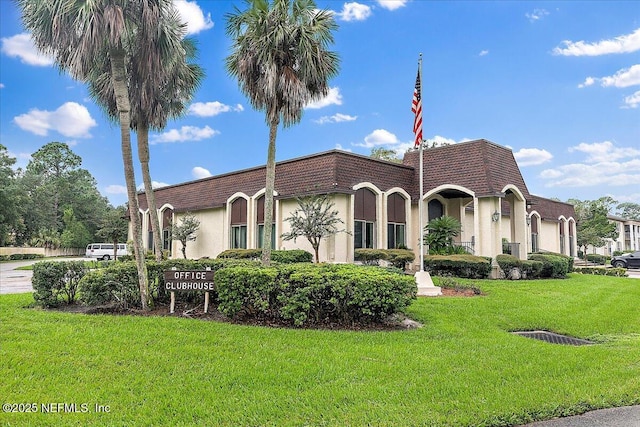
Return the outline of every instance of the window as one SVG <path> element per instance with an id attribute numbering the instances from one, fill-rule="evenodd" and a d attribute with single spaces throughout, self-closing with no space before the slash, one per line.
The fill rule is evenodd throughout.
<path id="1" fill-rule="evenodd" d="M 393 249 L 397 248 L 401 246 L 406 246 L 405 231 L 405 224 L 389 223 L 387 227 L 388 233 L 388 237 L 387 241 L 389 249 Z"/>
<path id="2" fill-rule="evenodd" d="M 360 221 L 356 220 L 354 226 L 354 242 L 355 248 L 375 248 L 374 235 L 374 222 Z"/>
<path id="3" fill-rule="evenodd" d="M 231 240 L 230 245 L 232 249 L 247 249 L 247 200 L 241 197 L 234 200 L 231 205 Z"/>
<path id="4" fill-rule="evenodd" d="M 171 243 L 172 239 L 171 234 L 171 227 L 173 214 L 173 210 L 169 208 L 165 208 L 162 212 L 161 216 L 162 220 L 161 226 L 162 232 L 163 245 L 162 246 L 164 251 L 169 251 L 169 255 L 171 255 Z"/>
<path id="5" fill-rule="evenodd" d="M 538 232 L 538 218 L 536 215 L 532 215 L 531 218 L 531 251 L 535 253 L 539 251 Z"/>
<path id="6" fill-rule="evenodd" d="M 355 192 L 354 211 L 354 248 L 376 248 L 375 226 L 376 216 L 376 195 L 370 190 L 366 188 L 361 188 Z"/>
<path id="7" fill-rule="evenodd" d="M 231 239 L 231 249 L 247 249 L 247 225 L 233 225 L 231 229 L 232 236 Z"/>
<path id="8" fill-rule="evenodd" d="M 256 207 L 257 211 L 257 226 L 257 248 L 263 248 L 264 230 L 264 221 L 265 201 L 265 197 L 263 194 L 257 201 Z M 276 244 L 276 231 L 275 224 L 272 223 L 271 236 L 271 248 L 275 250 Z M 275 220 L 275 200 L 274 202 L 272 214 L 272 219 Z"/>
<path id="9" fill-rule="evenodd" d="M 406 214 L 405 203 L 406 199 L 399 193 L 393 193 L 387 197 L 387 249 L 394 249 L 400 246 L 406 246 L 405 232 Z"/>

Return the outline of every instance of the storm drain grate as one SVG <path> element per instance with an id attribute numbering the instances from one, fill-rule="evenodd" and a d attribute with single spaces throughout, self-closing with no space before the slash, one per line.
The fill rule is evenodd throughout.
<path id="1" fill-rule="evenodd" d="M 576 346 L 593 344 L 593 342 L 586 340 L 558 334 L 546 331 L 517 331 L 512 333 L 525 337 L 544 341 L 549 343 L 565 345 L 572 345 Z"/>

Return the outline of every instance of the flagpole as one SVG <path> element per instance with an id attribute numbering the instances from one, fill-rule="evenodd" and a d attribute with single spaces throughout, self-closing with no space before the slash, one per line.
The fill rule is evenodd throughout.
<path id="1" fill-rule="evenodd" d="M 416 140 L 419 144 L 419 184 L 420 190 L 418 210 L 419 218 L 419 233 L 420 269 L 415 274 L 418 296 L 433 296 L 442 295 L 441 288 L 434 285 L 430 275 L 424 268 L 424 242 L 423 235 L 424 229 L 423 225 L 424 217 L 424 166 L 423 157 L 424 141 L 422 129 L 422 55 L 420 52 L 418 66 L 418 73 L 416 81 L 416 89 L 414 92 L 414 97 L 413 110 L 416 115 L 414 121 L 414 131 L 416 135 Z"/>
<path id="2" fill-rule="evenodd" d="M 419 220 L 420 264 L 420 272 L 424 272 L 424 247 L 423 224 L 423 175 L 424 172 L 423 167 L 423 145 L 424 139 L 421 138 L 420 142 L 419 151 L 419 183 L 420 187 L 419 210 Z M 419 56 L 418 66 L 419 82 L 421 90 L 422 92 L 422 52 Z"/>

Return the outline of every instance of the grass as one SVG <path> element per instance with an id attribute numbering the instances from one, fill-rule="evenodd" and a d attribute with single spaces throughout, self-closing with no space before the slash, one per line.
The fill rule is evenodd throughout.
<path id="1" fill-rule="evenodd" d="M 395 425 L 507 426 L 605 407 L 640 404 L 640 283 L 637 279 L 574 275 L 569 280 L 511 281 L 466 281 L 483 290 L 485 296 L 469 298 L 421 298 L 409 308 L 408 315 L 424 324 L 422 329 L 391 332 L 362 332 L 263 328 L 170 317 L 140 317 L 75 314 L 24 308 L 32 302 L 30 294 L 0 295 L 0 376 L 0 392 L 4 403 L 35 403 L 39 413 L 0 414 L 2 425 L 107 425 L 332 426 Z M 554 345 L 509 334 L 510 330 L 543 329 L 598 341 L 596 345 L 576 347 Z M 41 413 L 42 403 L 87 404 L 88 413 Z M 95 413 L 95 405 L 108 405 L 109 413 Z"/>

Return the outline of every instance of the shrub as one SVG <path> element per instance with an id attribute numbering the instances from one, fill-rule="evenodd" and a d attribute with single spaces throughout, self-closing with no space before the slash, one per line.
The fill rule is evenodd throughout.
<path id="1" fill-rule="evenodd" d="M 505 274 L 506 278 L 513 279 L 517 277 L 517 274 L 513 274 L 513 270 L 518 270 L 520 273 L 520 278 L 525 279 L 533 279 L 540 278 L 543 266 L 543 263 L 539 261 L 529 260 L 521 260 L 514 256 L 506 254 L 501 254 L 496 256 L 496 261 Z"/>
<path id="2" fill-rule="evenodd" d="M 271 253 L 271 260 L 275 262 L 287 263 L 312 262 L 314 255 L 307 251 L 299 249 L 294 250 L 273 250 Z M 230 249 L 222 252 L 218 255 L 218 258 L 250 259 L 259 260 L 262 252 L 261 249 Z"/>
<path id="3" fill-rule="evenodd" d="M 0 261 L 6 261 L 10 260 L 10 255 L 0 255 Z"/>
<path id="4" fill-rule="evenodd" d="M 87 269 L 82 261 L 57 261 L 55 262 L 39 262 L 34 265 L 32 283 L 34 290 L 34 300 L 41 305 L 45 307 L 57 306 L 60 302 L 60 297 L 66 297 L 64 302 L 70 304 L 75 303 L 79 280 L 86 274 Z"/>
<path id="5" fill-rule="evenodd" d="M 615 268 L 593 267 L 581 267 L 574 270 L 577 273 L 584 274 L 599 275 L 621 277 L 627 277 L 627 270 L 624 268 Z"/>
<path id="6" fill-rule="evenodd" d="M 425 269 L 435 276 L 452 276 L 468 278 L 485 278 L 489 277 L 491 270 L 491 261 L 489 258 L 470 255 L 430 255 L 424 257 Z"/>
<path id="7" fill-rule="evenodd" d="M 407 249 L 387 249 L 387 260 L 395 267 L 404 271 L 406 268 L 406 264 L 415 261 L 415 254 L 411 251 Z"/>
<path id="8" fill-rule="evenodd" d="M 417 291 L 413 277 L 389 271 L 385 269 L 344 264 L 288 264 L 265 268 L 232 267 L 219 270 L 215 276 L 218 289 L 219 310 L 230 317 L 243 315 L 289 322 L 296 326 L 327 322 L 346 325 L 356 322 L 371 322 L 380 321 L 389 315 L 402 310 L 411 303 Z"/>
<path id="9" fill-rule="evenodd" d="M 522 260 L 523 277 L 529 279 L 536 279 L 541 278 L 541 275 L 543 267 L 543 263 L 539 261 L 531 260 Z"/>
<path id="10" fill-rule="evenodd" d="M 380 249 L 375 249 L 359 248 L 354 250 L 354 258 L 356 261 L 360 261 L 366 265 L 378 265 L 380 260 L 387 260 L 387 254 L 384 250 Z"/>
<path id="11" fill-rule="evenodd" d="M 586 260 L 593 263 L 601 265 L 605 265 L 608 259 L 606 256 L 598 254 L 589 254 L 586 256 Z"/>
<path id="12" fill-rule="evenodd" d="M 556 278 L 565 278 L 570 270 L 569 269 L 569 264 L 566 259 L 567 257 L 562 255 L 550 253 L 537 253 L 529 255 L 529 259 L 535 261 L 539 261 L 543 263 L 541 273 L 541 277 Z"/>

